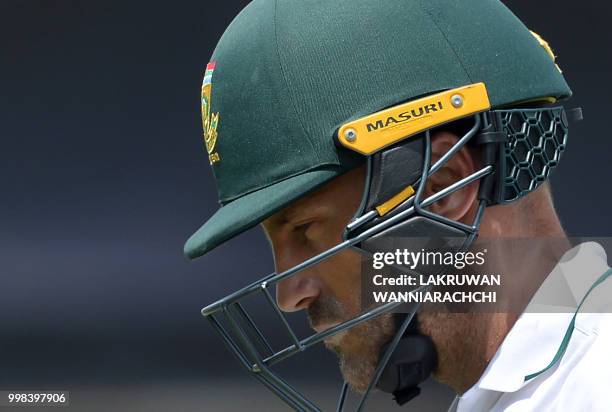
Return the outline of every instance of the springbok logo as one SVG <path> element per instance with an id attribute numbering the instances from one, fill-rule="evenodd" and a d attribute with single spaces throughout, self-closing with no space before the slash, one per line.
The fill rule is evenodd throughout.
<path id="1" fill-rule="evenodd" d="M 216 65 L 214 61 L 207 64 L 204 79 L 202 84 L 201 99 L 201 108 L 203 127 L 203 135 L 206 147 L 209 157 L 209 161 L 211 165 L 219 161 L 220 159 L 219 154 L 214 151 L 217 139 L 217 128 L 219 121 L 219 113 L 211 113 L 212 80 L 212 76 Z"/>

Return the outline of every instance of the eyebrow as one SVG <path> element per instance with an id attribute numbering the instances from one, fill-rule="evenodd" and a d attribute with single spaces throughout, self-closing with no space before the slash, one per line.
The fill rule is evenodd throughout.
<path id="1" fill-rule="evenodd" d="M 275 225 L 281 225 L 298 220 L 303 212 L 301 208 L 297 205 L 290 205 L 283 209 L 275 213 L 262 222 L 263 223 L 267 221 Z"/>
<path id="2" fill-rule="evenodd" d="M 292 207 L 284 213 L 283 220 L 285 222 L 300 222 L 298 221 L 305 219 L 303 218 L 309 214 L 305 212 L 305 211 L 303 207 L 299 207 L 297 204 L 295 207 Z"/>
<path id="3" fill-rule="evenodd" d="M 306 204 L 297 204 L 286 211 L 284 215 L 284 222 L 298 222 L 315 218 L 323 218 L 327 215 L 329 211 L 327 206 L 322 204 L 318 202 L 310 202 Z"/>

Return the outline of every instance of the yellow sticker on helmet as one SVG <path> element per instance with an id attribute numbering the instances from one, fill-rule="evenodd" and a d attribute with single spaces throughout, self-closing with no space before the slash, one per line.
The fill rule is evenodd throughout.
<path id="1" fill-rule="evenodd" d="M 540 45 L 544 49 L 551 59 L 555 64 L 560 73 L 562 73 L 562 71 L 558 64 L 556 62 L 556 56 L 549 43 L 541 36 L 537 33 L 533 31 L 530 31 L 531 33 L 536 39 Z"/>
<path id="2" fill-rule="evenodd" d="M 369 155 L 383 148 L 428 129 L 463 117 L 490 109 L 490 103 L 484 82 L 466 86 L 446 91 L 401 104 L 375 113 L 345 124 L 338 131 L 338 141 L 345 147 L 365 155 Z"/>

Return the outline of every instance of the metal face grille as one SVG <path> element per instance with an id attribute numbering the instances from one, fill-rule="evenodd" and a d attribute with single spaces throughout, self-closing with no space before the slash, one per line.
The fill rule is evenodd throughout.
<path id="1" fill-rule="evenodd" d="M 541 109 L 528 109 L 501 111 L 502 128 L 509 135 L 504 147 L 505 168 L 503 184 L 503 195 L 500 203 L 508 203 L 516 200 L 534 190 L 546 180 L 554 168 L 558 165 L 560 157 L 566 146 L 568 135 L 568 124 L 563 107 Z"/>

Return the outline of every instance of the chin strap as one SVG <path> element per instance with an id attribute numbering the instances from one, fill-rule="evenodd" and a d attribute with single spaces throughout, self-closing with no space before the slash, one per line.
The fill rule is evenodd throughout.
<path id="1" fill-rule="evenodd" d="M 419 395 L 421 391 L 418 385 L 428 378 L 437 365 L 437 355 L 435 347 L 432 341 L 429 337 L 419 333 L 417 315 L 415 314 L 410 324 L 390 358 L 377 384 L 378 389 L 393 395 L 394 399 L 399 405 L 403 405 Z M 405 318 L 405 314 L 395 314 L 396 324 L 401 324 Z M 386 347 L 382 347 L 381 353 L 385 353 Z"/>

